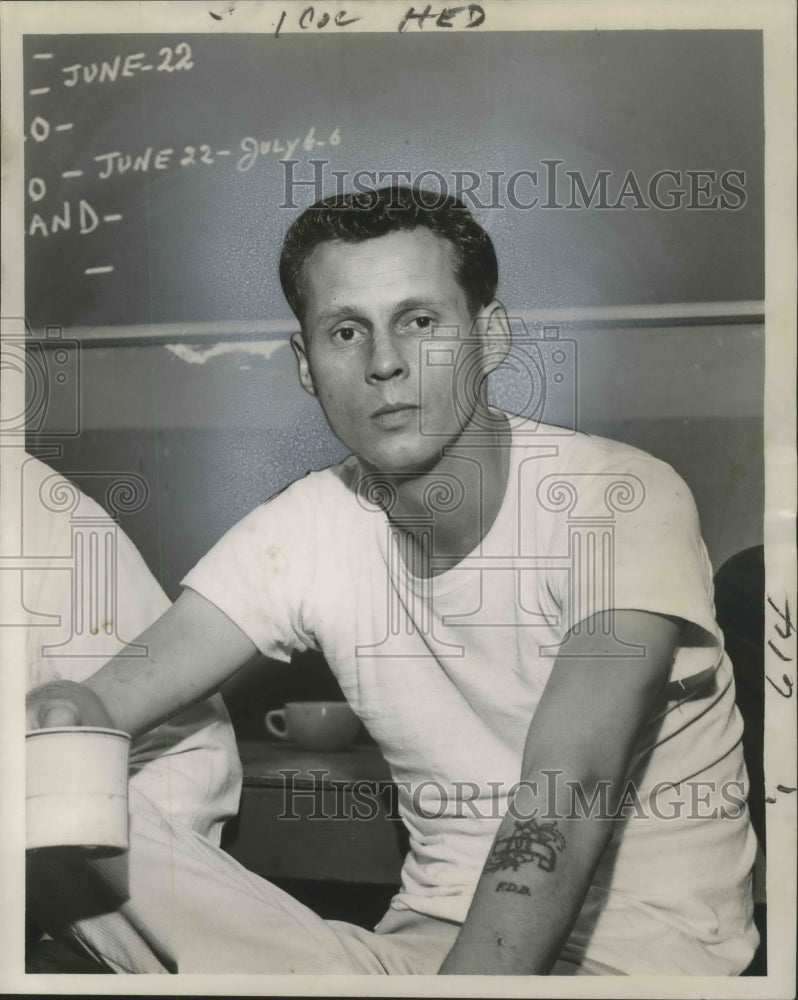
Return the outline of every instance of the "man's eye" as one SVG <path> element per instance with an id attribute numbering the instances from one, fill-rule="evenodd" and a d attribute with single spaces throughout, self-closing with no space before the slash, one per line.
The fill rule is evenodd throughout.
<path id="1" fill-rule="evenodd" d="M 362 339 L 364 335 L 363 331 L 353 327 L 343 327 L 335 330 L 332 335 L 333 342 L 339 344 L 352 344 Z"/>
<path id="2" fill-rule="evenodd" d="M 431 330 L 434 325 L 434 321 L 431 316 L 421 315 L 412 318 L 408 324 L 409 327 L 417 331 L 422 331 L 426 332 Z"/>

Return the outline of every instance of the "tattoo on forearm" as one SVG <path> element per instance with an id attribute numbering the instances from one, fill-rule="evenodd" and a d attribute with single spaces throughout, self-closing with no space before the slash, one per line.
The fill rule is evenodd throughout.
<path id="1" fill-rule="evenodd" d="M 486 862 L 485 869 L 486 873 L 508 870 L 518 871 L 521 866 L 533 860 L 542 871 L 551 872 L 555 868 L 558 852 L 562 852 L 566 843 L 556 821 L 538 823 L 534 818 L 527 820 L 514 820 L 514 830 L 506 835 L 498 837 Z"/>

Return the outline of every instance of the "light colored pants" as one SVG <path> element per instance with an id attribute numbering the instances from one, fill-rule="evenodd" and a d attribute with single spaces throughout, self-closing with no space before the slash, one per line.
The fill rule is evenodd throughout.
<path id="1" fill-rule="evenodd" d="M 390 910 L 373 932 L 341 921 L 324 920 L 277 887 L 248 871 L 217 847 L 188 827 L 171 823 L 152 802 L 130 786 L 131 848 L 128 854 L 90 860 L 73 852 L 37 852 L 28 858 L 28 893 L 31 916 L 55 938 L 79 944 L 86 952 L 118 973 L 436 974 L 456 938 L 460 925 L 405 910 Z M 615 971 L 604 967 L 579 967 L 563 962 L 554 967 L 554 974 L 601 974 Z"/>

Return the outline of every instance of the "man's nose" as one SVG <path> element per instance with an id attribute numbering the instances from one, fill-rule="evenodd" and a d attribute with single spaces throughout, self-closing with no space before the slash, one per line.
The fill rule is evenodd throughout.
<path id="1" fill-rule="evenodd" d="M 372 344 L 366 376 L 368 382 L 381 382 L 396 378 L 404 377 L 408 374 L 409 366 L 398 337 L 390 331 L 375 331 L 372 338 Z"/>

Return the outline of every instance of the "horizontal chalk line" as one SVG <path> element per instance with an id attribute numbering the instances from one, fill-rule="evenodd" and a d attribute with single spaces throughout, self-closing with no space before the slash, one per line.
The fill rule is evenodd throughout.
<path id="1" fill-rule="evenodd" d="M 656 305 L 586 307 L 569 309 L 512 312 L 533 327 L 548 324 L 562 324 L 565 333 L 570 329 L 609 329 L 638 328 L 642 330 L 692 325 L 712 331 L 715 326 L 758 324 L 764 321 L 764 301 L 730 301 L 706 303 L 680 303 Z M 70 328 L 70 335 L 87 345 L 100 346 L 124 342 L 130 344 L 161 342 L 201 342 L 231 340 L 287 338 L 299 328 L 294 320 L 286 318 L 272 320 L 210 321 Z"/>

